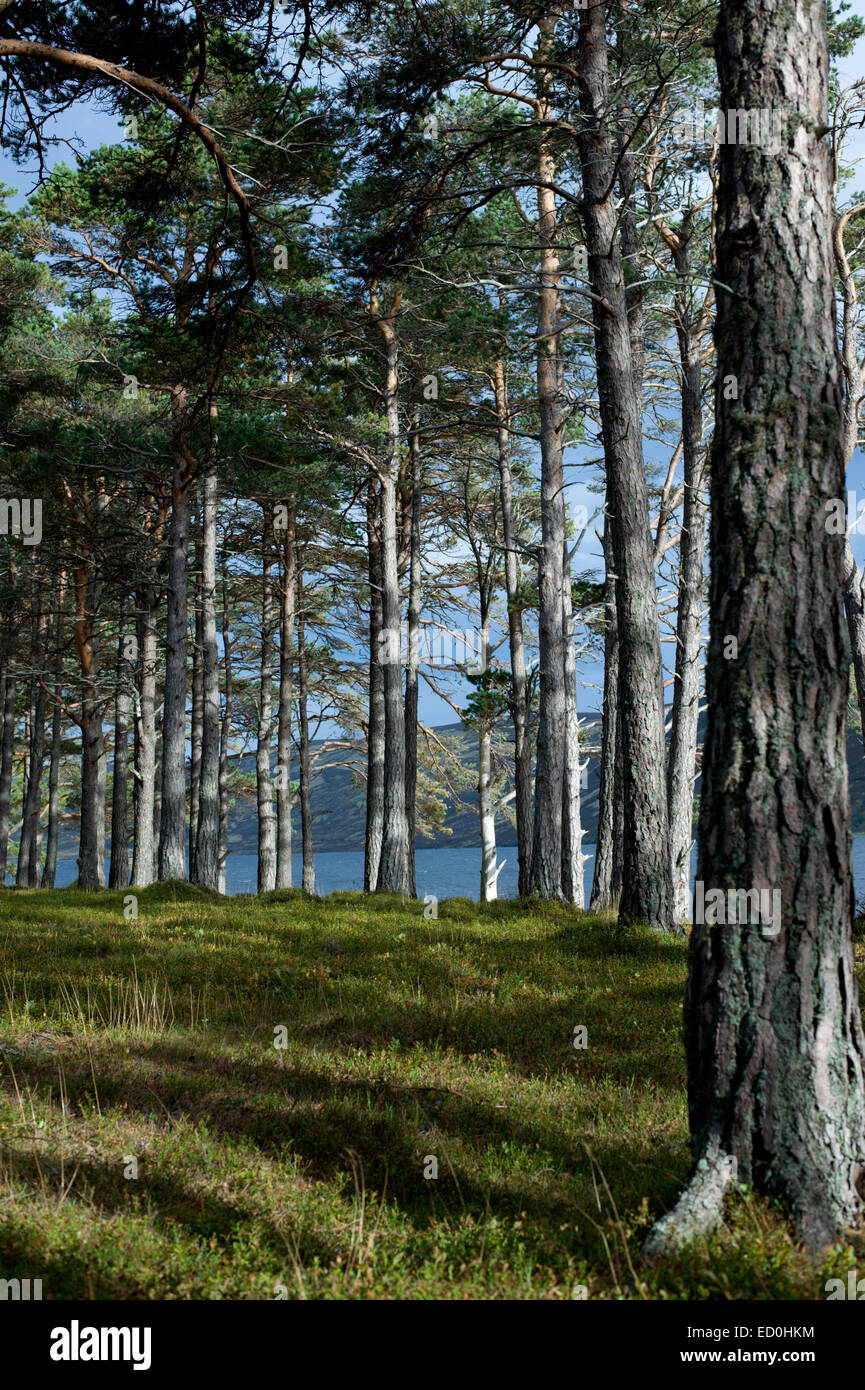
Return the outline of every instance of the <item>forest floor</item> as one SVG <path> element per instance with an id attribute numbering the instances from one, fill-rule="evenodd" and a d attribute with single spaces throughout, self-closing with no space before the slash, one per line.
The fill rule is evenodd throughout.
<path id="1" fill-rule="evenodd" d="M 743 1189 L 730 1201 L 723 1231 L 650 1271 L 639 1264 L 639 1245 L 653 1218 L 672 1203 L 689 1166 L 681 1021 L 687 943 L 552 906 L 441 902 L 437 920 L 424 918 L 424 904 L 341 893 L 319 901 L 294 893 L 225 899 L 167 883 L 138 893 L 138 918 L 125 919 L 122 893 L 0 891 L 0 1278 L 42 1278 L 44 1299 L 339 1298 L 825 1298 L 824 1281 L 862 1263 L 865 1248 L 839 1247 L 817 1268 L 796 1249 L 779 1212 Z M 579 1026 L 587 1029 L 587 1047 L 573 1046 Z"/>

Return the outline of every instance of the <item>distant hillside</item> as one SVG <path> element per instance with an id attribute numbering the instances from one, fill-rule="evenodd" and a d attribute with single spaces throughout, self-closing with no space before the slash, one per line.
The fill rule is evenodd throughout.
<path id="1" fill-rule="evenodd" d="M 322 851 L 362 850 L 364 845 L 365 805 L 365 786 L 348 767 L 329 767 L 315 776 L 312 793 L 315 849 Z M 470 788 L 450 804 L 445 819 L 446 832 L 428 838 L 418 837 L 417 848 L 454 847 L 475 847 L 479 841 L 476 793 Z M 853 833 L 865 833 L 865 758 L 859 734 L 852 731 L 847 736 Z M 237 799 L 229 814 L 229 851 L 233 853 L 255 853 L 257 849 L 257 820 L 254 799 Z M 582 794 L 582 819 L 586 842 L 594 842 L 597 830 L 599 759 L 589 753 L 587 785 Z M 457 738 L 464 764 L 476 767 L 476 739 L 459 722 L 435 729 L 438 738 Z M 586 748 L 597 749 L 600 744 L 600 715 L 592 712 L 581 717 L 582 735 Z M 61 837 L 61 858 L 76 858 L 77 844 L 74 826 L 66 826 Z M 503 846 L 516 844 L 515 830 L 504 815 L 497 816 L 497 840 Z M 254 774 L 255 758 L 251 753 L 235 764 L 235 771 Z M 297 850 L 300 846 L 300 813 L 296 807 L 292 818 Z M 297 767 L 292 767 L 292 778 L 297 778 Z M 699 732 L 702 740 L 704 718 Z"/>

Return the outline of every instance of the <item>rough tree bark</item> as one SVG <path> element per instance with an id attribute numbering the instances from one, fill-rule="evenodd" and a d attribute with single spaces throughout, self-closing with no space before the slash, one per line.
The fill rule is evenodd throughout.
<path id="1" fill-rule="evenodd" d="M 725 143 L 720 147 L 717 204 L 716 424 L 711 453 L 711 552 L 708 720 L 698 841 L 702 892 L 763 889 L 781 896 L 770 928 L 741 923 L 695 923 L 690 942 L 685 1026 L 694 1175 L 672 1213 L 655 1226 L 645 1249 L 650 1259 L 707 1229 L 719 1218 L 723 1193 L 734 1176 L 789 1206 L 796 1234 L 811 1252 L 837 1240 L 862 1209 L 856 1186 L 865 1156 L 862 1025 L 853 967 L 851 846 L 846 758 L 846 714 L 849 654 L 842 599 L 843 538 L 827 526 L 827 507 L 846 493 L 838 425 L 841 409 L 833 298 L 830 153 L 826 145 L 828 66 L 825 6 L 772 0 L 722 0 L 715 42 L 722 108 L 792 112 L 779 145 Z"/>
<path id="2" fill-rule="evenodd" d="M 302 890 L 309 893 L 315 893 L 315 875 L 311 796 L 311 757 L 308 714 L 309 675 L 306 636 L 306 616 L 302 570 L 298 570 L 297 582 L 297 621 L 299 745 L 299 794 L 301 817 L 302 855 Z"/>
<path id="3" fill-rule="evenodd" d="M 369 580 L 369 654 L 366 799 L 364 892 L 373 892 L 377 887 L 381 855 L 384 815 L 384 761 L 385 739 L 383 671 L 381 661 L 382 608 L 381 585 L 380 504 L 380 489 L 372 477 L 368 482 L 366 507 Z"/>
<path id="4" fill-rule="evenodd" d="M 584 858 L 582 848 L 583 835 L 581 813 L 581 768 L 578 711 L 576 688 L 576 662 L 573 608 L 570 574 L 571 558 L 566 539 L 564 547 L 563 625 L 566 716 L 565 752 L 563 784 L 561 866 L 561 889 L 564 900 L 582 910 L 585 904 L 584 883 Z"/>
<path id="5" fill-rule="evenodd" d="M 276 883 L 276 828 L 270 760 L 270 753 L 273 730 L 273 588 L 271 572 L 270 528 L 266 518 L 263 539 L 263 561 L 259 713 L 256 760 L 258 839 L 258 893 L 273 891 Z"/>
<path id="6" fill-rule="evenodd" d="M 224 679 L 224 704 L 220 732 L 218 784 L 219 819 L 217 881 L 218 891 L 224 894 L 226 890 L 228 846 L 228 759 L 233 711 L 233 676 L 231 622 L 228 592 L 228 572 L 227 557 L 223 557 L 222 569 L 222 624 Z"/>
<path id="7" fill-rule="evenodd" d="M 47 696 L 44 684 L 37 680 L 36 673 L 42 674 L 47 616 L 42 610 L 43 588 L 41 584 L 34 588 L 35 611 L 32 622 L 31 657 L 33 676 L 31 686 L 31 711 L 28 767 L 23 802 L 16 881 L 17 886 L 32 888 L 38 886 L 40 876 L 39 835 L 42 781 L 44 763 Z"/>
<path id="8" fill-rule="evenodd" d="M 529 895 L 531 872 L 532 816 L 531 744 L 529 732 L 527 675 L 520 589 L 520 568 L 514 519 L 508 396 L 504 361 L 500 358 L 495 365 L 494 378 L 498 456 L 506 596 L 507 600 L 511 678 L 510 710 L 514 729 L 514 780 L 518 862 L 518 893 L 521 898 Z"/>
<path id="9" fill-rule="evenodd" d="M 618 237 L 615 191 L 615 147 L 607 121 L 609 90 L 604 8 L 597 4 L 580 14 L 579 47 L 580 102 L 583 119 L 578 141 L 583 180 L 583 205 L 593 309 L 599 400 L 615 567 L 619 638 L 618 702 L 620 706 L 624 779 L 624 870 L 619 912 L 621 921 L 640 920 L 664 929 L 671 925 L 671 898 L 660 643 L 646 478 L 643 464 L 640 401 L 628 317 L 628 301 Z"/>
<path id="10" fill-rule="evenodd" d="M 218 481 L 215 467 L 208 467 L 203 480 L 200 534 L 201 574 L 200 578 L 202 718 L 196 832 L 195 863 L 193 881 L 205 887 L 218 890 L 219 782 L 220 736 L 219 703 L 219 657 L 217 641 L 216 598 L 216 564 Z"/>
<path id="11" fill-rule="evenodd" d="M 277 888 L 292 887 L 292 849 L 291 728 L 293 692 L 294 641 L 296 608 L 296 574 L 297 562 L 294 499 L 287 507 L 286 525 L 281 535 L 280 578 L 280 643 L 277 745 L 279 777 L 277 784 Z"/>
<path id="12" fill-rule="evenodd" d="M 188 840 L 188 861 L 190 881 L 197 883 L 196 862 L 204 707 L 203 628 L 202 589 L 203 551 L 202 512 L 198 509 L 191 522 L 191 531 L 194 538 L 195 576 L 193 607 L 193 626 L 194 636 L 192 654 L 189 792 Z"/>
<path id="13" fill-rule="evenodd" d="M 413 411 L 409 441 L 411 476 L 408 603 L 407 610 L 407 656 L 405 698 L 405 744 L 406 750 L 405 795 L 408 847 L 408 867 L 407 890 L 412 897 L 416 896 L 415 850 L 418 752 L 418 681 L 421 603 L 421 549 L 422 477 L 423 471 L 419 432 L 421 420 L 420 407 Z"/>
<path id="14" fill-rule="evenodd" d="M 136 706 L 136 743 L 132 885 L 143 887 L 152 882 L 154 875 L 154 836 L 156 777 L 156 670 L 157 648 L 156 617 L 157 597 L 154 587 L 146 585 L 137 593 L 138 680 L 134 698 Z"/>
<path id="15" fill-rule="evenodd" d="M 46 854 L 41 886 L 52 890 L 55 884 L 58 854 L 59 826 L 59 782 L 62 745 L 63 717 L 60 701 L 60 693 L 63 681 L 63 613 L 65 589 L 65 574 L 61 571 L 55 589 L 55 614 L 53 634 L 54 656 L 54 695 L 52 715 L 48 783 L 48 812 L 46 842 Z"/>
<path id="16" fill-rule="evenodd" d="M 621 886 L 620 879 L 616 882 L 614 872 L 617 848 L 621 859 L 621 838 L 617 834 L 617 747 L 620 753 L 621 745 L 618 739 L 618 697 L 619 653 L 616 583 L 612 554 L 611 519 L 606 516 L 602 543 L 606 572 L 604 594 L 605 627 L 604 632 L 604 679 L 598 805 L 598 822 L 593 880 L 589 905 L 591 912 L 617 911 Z"/>
<path id="17" fill-rule="evenodd" d="M 566 529 L 563 470 L 564 411 L 559 329 L 560 262 L 556 247 L 557 219 L 556 199 L 552 187 L 556 177 L 555 157 L 548 141 L 542 137 L 538 153 L 537 225 L 540 248 L 536 371 L 540 429 L 541 475 L 541 538 L 539 568 L 539 702 L 530 893 L 545 898 L 562 897 L 562 815 L 567 715 L 563 594 Z M 552 51 L 558 14 L 554 11 L 540 19 L 536 59 L 542 65 Z M 540 66 L 535 114 L 539 124 L 550 120 L 550 70 Z"/>
<path id="18" fill-rule="evenodd" d="M 8 856 L 15 733 L 15 711 L 17 688 L 17 679 L 11 656 L 7 647 L 6 664 L 3 674 L 2 731 L 2 756 L 0 760 L 0 885 L 5 885 L 8 861 Z"/>
<path id="19" fill-rule="evenodd" d="M 132 706 L 131 689 L 131 669 L 127 654 L 127 638 L 129 634 L 129 603 L 125 599 L 121 606 L 119 626 L 115 687 L 113 774 L 111 812 L 111 853 L 107 886 L 117 889 L 126 887 L 129 881 L 129 848 L 127 800 L 128 796 L 128 781 L 129 729 Z"/>
<path id="20" fill-rule="evenodd" d="M 185 391 L 179 387 L 173 394 L 173 409 L 179 438 L 178 454 L 172 476 L 172 499 L 169 544 L 167 620 L 162 729 L 162 761 L 158 872 L 159 881 L 186 878 L 186 719 L 188 632 L 187 626 L 188 560 L 190 510 L 189 488 L 191 465 L 182 444 L 182 423 L 185 412 Z"/>
<path id="21" fill-rule="evenodd" d="M 689 243 L 692 215 L 684 215 L 679 232 L 661 228 L 672 254 L 678 282 L 675 313 L 681 372 L 682 451 L 684 496 L 679 557 L 675 673 L 667 772 L 667 786 L 674 921 L 679 927 L 690 919 L 690 874 L 701 679 L 700 667 L 704 553 L 707 500 L 705 493 L 706 451 L 702 443 L 701 347 L 704 313 L 693 306 L 694 286 L 689 263 Z"/>
<path id="22" fill-rule="evenodd" d="M 381 473 L 380 513 L 381 539 L 382 646 L 381 658 L 384 698 L 384 775 L 382 843 L 377 889 L 402 894 L 409 892 L 408 860 L 409 852 L 406 796 L 405 718 L 401 663 L 401 608 L 398 557 L 397 486 L 399 482 L 401 443 L 398 390 L 398 344 L 395 321 L 401 301 L 401 291 L 397 291 L 389 315 L 380 314 L 377 291 L 371 295 L 371 309 L 383 338 L 385 349 L 385 380 L 383 398 L 387 424 L 388 459 Z"/>

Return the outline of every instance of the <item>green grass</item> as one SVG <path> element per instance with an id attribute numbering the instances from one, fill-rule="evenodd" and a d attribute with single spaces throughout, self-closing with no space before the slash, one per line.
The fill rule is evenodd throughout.
<path id="1" fill-rule="evenodd" d="M 781 1213 L 743 1190 L 729 1202 L 724 1229 L 675 1259 L 648 1271 L 639 1264 L 638 1247 L 653 1218 L 672 1203 L 689 1166 L 680 1026 L 686 943 L 552 907 L 441 902 L 438 920 L 425 920 L 422 904 L 339 893 L 319 901 L 294 893 L 224 899 L 170 883 L 140 892 L 138 919 L 125 920 L 121 893 L 0 891 L 0 1277 L 42 1278 L 45 1298 L 574 1298 L 583 1285 L 589 1298 L 822 1298 L 825 1279 L 856 1264 L 857 1250 L 840 1246 L 818 1269 L 794 1246 Z M 571 1045 L 577 1024 L 589 1030 L 586 1050 Z M 427 1155 L 438 1158 L 438 1179 L 423 1176 Z M 273 1046 L 281 1026 L 288 1045 Z"/>

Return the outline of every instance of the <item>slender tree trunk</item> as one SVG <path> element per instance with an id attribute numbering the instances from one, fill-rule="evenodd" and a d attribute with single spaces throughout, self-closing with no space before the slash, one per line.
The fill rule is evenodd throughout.
<path id="1" fill-rule="evenodd" d="M 677 297 L 677 329 L 682 377 L 682 433 L 684 490 L 677 614 L 675 678 L 667 772 L 667 788 L 675 923 L 682 926 L 690 917 L 690 874 L 701 679 L 700 667 L 704 541 L 706 516 L 705 481 L 705 451 L 702 443 L 701 368 L 700 338 L 695 331 L 687 237 L 683 230 L 671 247 L 680 288 Z"/>
<path id="2" fill-rule="evenodd" d="M 52 890 L 55 885 L 58 854 L 59 826 L 59 782 L 62 746 L 63 720 L 59 697 L 63 682 L 63 612 L 65 588 L 65 574 L 60 574 L 55 591 L 54 650 L 54 692 L 57 698 L 53 701 L 48 783 L 48 814 L 45 863 L 42 878 L 42 887 Z"/>
<path id="3" fill-rule="evenodd" d="M 364 892 L 375 891 L 378 881 L 384 821 L 384 768 L 385 734 L 382 652 L 381 554 L 379 520 L 379 489 L 374 479 L 370 479 L 367 492 L 367 529 L 370 599 L 369 626 L 369 688 L 367 744 L 366 815 L 365 843 Z"/>
<path id="4" fill-rule="evenodd" d="M 44 685 L 37 682 L 35 673 L 31 685 L 31 712 L 28 771 L 23 799 L 22 820 L 16 878 L 17 886 L 31 888 L 38 887 L 41 867 L 38 848 L 45 737 L 45 727 L 47 696 Z M 38 585 L 34 593 L 35 612 L 32 627 L 31 657 L 34 672 L 42 673 L 47 618 L 42 611 L 42 586 Z"/>
<path id="5" fill-rule="evenodd" d="M 540 423 L 541 478 L 541 543 L 539 573 L 539 704 L 531 874 L 531 893 L 544 898 L 560 898 L 562 873 L 562 814 L 567 724 L 563 591 L 565 580 L 563 562 L 566 533 L 563 468 L 563 376 L 558 328 L 559 320 L 560 266 L 556 248 L 557 218 L 555 195 L 550 185 L 555 184 L 556 164 L 549 143 L 541 140 L 537 196 L 539 241 L 542 249 L 538 298 L 537 386 Z M 541 18 L 537 56 L 542 61 L 552 50 L 558 13 L 554 12 Z M 541 69 L 537 113 L 539 120 L 550 120 L 551 105 L 547 89 L 550 77 Z"/>
<path id="6" fill-rule="evenodd" d="M 259 717 L 256 762 L 258 829 L 258 893 L 273 891 L 276 884 L 276 833 L 273 788 L 270 765 L 270 754 L 273 731 L 273 591 L 269 526 L 266 521 L 263 542 L 263 565 Z"/>
<path id="7" fill-rule="evenodd" d="M 565 577 L 563 592 L 563 617 L 566 717 L 566 735 L 563 785 L 561 887 L 563 899 L 582 910 L 585 904 L 584 891 L 584 859 L 582 847 L 583 834 L 581 812 L 581 767 L 578 712 L 576 688 L 576 664 L 574 622 L 570 570 L 570 554 L 565 540 L 563 561 Z"/>
<path id="8" fill-rule="evenodd" d="M 111 855 L 109 873 L 109 888 L 125 888 L 129 882 L 129 846 L 127 801 L 128 797 L 128 743 L 130 716 L 132 708 L 131 687 L 132 672 L 126 653 L 129 619 L 129 605 L 125 601 L 121 609 L 118 640 L 115 699 L 115 719 L 111 827 Z"/>
<path id="9" fill-rule="evenodd" d="M 299 768 L 302 847 L 302 890 L 311 894 L 315 892 L 315 876 L 311 797 L 311 755 L 309 735 L 308 706 L 309 678 L 306 636 L 306 618 L 302 570 L 298 571 L 297 584 L 298 601 L 297 628 L 299 702 Z"/>
<path id="10" fill-rule="evenodd" d="M 200 607 L 201 611 L 202 725 L 198 787 L 198 808 L 194 881 L 207 888 L 218 889 L 219 784 L 220 736 L 219 705 L 219 662 L 216 619 L 216 561 L 218 482 L 215 467 L 210 467 L 204 476 L 201 523 L 201 576 Z"/>
<path id="11" fill-rule="evenodd" d="M 192 656 L 189 807 L 188 843 L 189 877 L 192 882 L 199 883 L 196 867 L 204 709 L 204 638 L 203 585 L 204 552 L 203 518 L 200 510 L 193 518 L 191 530 L 194 536 L 196 570 L 194 592 L 194 639 Z"/>
<path id="12" fill-rule="evenodd" d="M 604 8 L 597 5 L 581 12 L 579 45 L 580 97 L 584 123 L 578 141 L 582 171 L 586 241 L 592 290 L 599 397 L 615 567 L 619 633 L 619 696 L 623 742 L 624 794 L 624 882 L 619 911 L 621 921 L 638 920 L 666 929 L 673 923 L 665 776 L 662 668 L 647 488 L 642 452 L 641 415 L 628 318 L 628 301 L 618 240 L 616 203 L 610 192 L 615 170 L 614 145 L 607 121 L 609 98 Z"/>
<path id="13" fill-rule="evenodd" d="M 105 886 L 104 863 L 104 779 L 105 757 L 102 721 L 93 684 L 88 680 L 85 684 L 81 706 L 82 755 L 81 766 L 81 806 L 78 866 L 80 888 L 90 891 Z"/>
<path id="14" fill-rule="evenodd" d="M 14 760 L 15 728 L 15 712 L 17 681 L 14 667 L 7 656 L 7 664 L 3 674 L 2 730 L 2 757 L 0 761 L 0 885 L 5 885 L 8 861 L 8 848 L 10 829 L 11 795 Z"/>
<path id="15" fill-rule="evenodd" d="M 172 502 L 169 547 L 167 623 L 162 730 L 162 761 L 158 872 L 159 881 L 186 878 L 186 719 L 188 639 L 187 614 L 189 522 L 190 503 L 187 465 L 182 457 L 178 457 L 172 479 Z M 175 414 L 182 417 L 185 407 L 185 393 L 179 391 L 176 395 Z"/>
<path id="16" fill-rule="evenodd" d="M 598 822 L 593 880 L 589 906 L 592 912 L 618 911 L 618 898 L 614 890 L 614 873 L 616 818 L 616 780 L 618 713 L 618 621 L 616 599 L 616 586 L 609 518 L 605 522 L 603 543 L 606 571 L 604 598 L 605 618 L 604 641 L 604 681 L 598 805 Z"/>
<path id="17" fill-rule="evenodd" d="M 520 588 L 520 569 L 514 520 L 508 401 L 504 361 L 498 359 L 494 374 L 498 455 L 506 595 L 507 599 L 511 677 L 511 714 L 514 731 L 514 781 L 518 860 L 518 893 L 521 898 L 528 896 L 531 875 L 532 814 L 531 747 L 528 712 L 527 677 Z"/>
<path id="18" fill-rule="evenodd" d="M 222 628 L 224 659 L 224 705 L 220 736 L 219 773 L 218 787 L 219 805 L 218 859 L 217 887 L 220 893 L 225 893 L 227 885 L 228 828 L 228 758 L 233 710 L 233 678 L 227 560 L 224 560 L 222 571 Z"/>
<path id="19" fill-rule="evenodd" d="M 292 753 L 291 730 L 293 694 L 294 640 L 296 613 L 296 572 L 297 564 L 295 512 L 293 499 L 287 510 L 287 522 L 282 541 L 280 588 L 280 640 L 278 718 L 277 849 L 277 868 L 276 887 L 289 889 L 293 883 L 292 864 L 292 798 L 291 777 Z"/>
<path id="20" fill-rule="evenodd" d="M 848 468 L 857 447 L 859 435 L 859 419 L 865 386 L 865 367 L 859 361 L 857 352 L 859 332 L 859 298 L 856 278 L 851 269 L 844 242 L 844 231 L 853 211 L 849 209 L 836 220 L 834 231 L 835 262 L 840 278 L 843 304 L 842 321 L 841 366 L 845 385 L 841 429 L 841 443 L 844 466 Z M 865 593 L 863 589 L 863 578 L 852 552 L 849 535 L 845 533 L 843 568 L 844 597 L 856 691 L 862 728 L 862 738 L 865 743 Z"/>
<path id="21" fill-rule="evenodd" d="M 406 796 L 406 813 L 408 840 L 408 893 L 416 897 L 415 849 L 418 754 L 418 688 L 421 591 L 422 459 L 419 432 L 421 420 L 420 407 L 413 412 L 409 442 L 411 465 L 410 559 L 407 625 L 407 659 L 405 696 Z"/>
<path id="22" fill-rule="evenodd" d="M 156 623 L 156 595 L 150 587 L 139 590 L 138 599 L 139 613 L 137 626 L 139 674 L 136 694 L 136 756 L 134 810 L 134 833 L 132 885 L 142 887 L 152 882 L 154 874 L 154 838 L 156 774 L 156 668 L 157 646 Z"/>
<path id="23" fill-rule="evenodd" d="M 710 631 L 707 670 L 708 719 L 698 837 L 699 862 L 685 1011 L 689 1106 L 694 1165 L 691 1181 L 673 1211 L 654 1228 L 645 1251 L 651 1258 L 716 1224 L 725 1188 L 736 1179 L 789 1206 L 796 1235 L 812 1253 L 840 1239 L 862 1211 L 857 1185 L 865 1155 L 864 1041 L 853 962 L 851 849 L 846 753 L 849 652 L 842 600 L 843 540 L 827 523 L 827 505 L 845 496 L 832 264 L 830 150 L 821 133 L 828 125 L 828 53 L 825 6 L 797 4 L 794 13 L 774 0 L 722 0 L 716 39 L 722 110 L 784 111 L 788 121 L 777 145 L 722 143 L 719 155 L 716 264 L 718 380 L 711 462 Z M 759 914 L 741 899 L 762 890 L 772 910 Z"/>
<path id="24" fill-rule="evenodd" d="M 394 319 L 400 303 L 398 294 L 390 316 L 376 319 L 387 349 L 384 400 L 388 431 L 388 462 L 381 475 L 382 666 L 383 670 L 385 740 L 384 755 L 384 801 L 382 844 L 377 889 L 403 894 L 409 891 L 409 844 L 406 811 L 406 772 L 405 719 L 401 659 L 401 609 L 398 558 L 397 485 L 399 480 L 401 443 L 398 392 L 398 345 Z"/>

